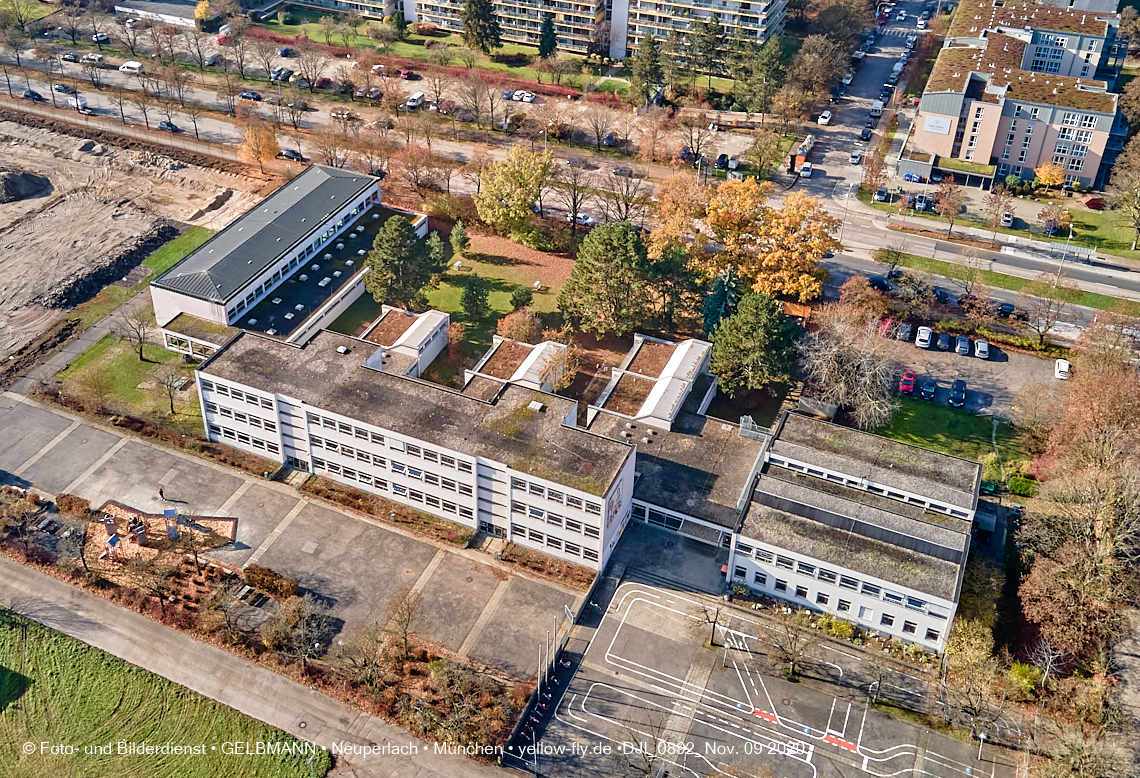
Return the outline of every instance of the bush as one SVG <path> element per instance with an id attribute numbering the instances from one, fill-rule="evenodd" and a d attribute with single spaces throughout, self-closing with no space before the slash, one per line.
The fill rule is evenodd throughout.
<path id="1" fill-rule="evenodd" d="M 510 235 L 511 240 L 522 244 L 535 250 L 549 252 L 554 250 L 555 246 L 542 230 L 536 227 L 529 227 L 515 232 Z"/>
<path id="2" fill-rule="evenodd" d="M 455 221 L 460 218 L 460 204 L 459 200 L 455 195 L 449 194 L 433 194 L 426 199 L 424 205 L 425 210 L 428 215 L 439 218 L 444 218 Z"/>
<path id="3" fill-rule="evenodd" d="M 854 637 L 855 631 L 855 626 L 850 622 L 838 618 L 834 618 L 829 629 L 829 633 L 834 637 L 845 640 L 849 640 Z"/>
<path id="4" fill-rule="evenodd" d="M 526 66 L 530 64 L 531 58 L 529 55 L 521 53 L 496 53 L 491 55 L 491 61 L 500 64 L 505 64 L 511 66 Z"/>
<path id="5" fill-rule="evenodd" d="M 530 306 L 533 300 L 534 291 L 531 287 L 525 286 L 519 286 L 511 293 L 510 302 L 512 309 L 516 311 L 522 308 Z"/>
<path id="6" fill-rule="evenodd" d="M 57 496 L 56 501 L 57 508 L 60 513 L 76 519 L 85 520 L 90 517 L 91 510 L 89 501 L 78 497 L 74 495 L 64 493 Z"/>
<path id="7" fill-rule="evenodd" d="M 277 599 L 283 601 L 295 596 L 297 592 L 297 583 L 296 579 L 284 576 L 270 569 L 254 564 L 247 567 L 243 573 L 243 579 L 247 585 L 265 592 Z"/>
<path id="8" fill-rule="evenodd" d="M 415 22 L 412 26 L 414 34 L 425 36 L 432 36 L 436 35 L 438 31 L 438 27 L 434 24 L 423 22 Z"/>
<path id="9" fill-rule="evenodd" d="M 1014 476 L 1009 479 L 1008 487 L 1010 492 L 1018 496 L 1027 497 L 1031 497 L 1035 496 L 1038 490 L 1038 486 L 1037 482 L 1021 476 Z"/>
<path id="10" fill-rule="evenodd" d="M 1043 674 L 1041 670 L 1031 665 L 1015 661 L 1007 673 L 1006 678 L 1010 695 L 1015 700 L 1026 702 L 1034 700 Z"/>

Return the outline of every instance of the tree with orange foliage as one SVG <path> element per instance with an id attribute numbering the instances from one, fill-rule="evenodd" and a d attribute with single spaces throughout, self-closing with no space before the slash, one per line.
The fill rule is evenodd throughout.
<path id="1" fill-rule="evenodd" d="M 1046 187 L 1046 194 L 1052 187 L 1064 185 L 1065 180 L 1065 172 L 1061 165 L 1052 162 L 1048 162 L 1033 170 L 1038 183 Z"/>
<path id="2" fill-rule="evenodd" d="M 881 292 L 873 288 L 865 275 L 853 275 L 839 287 L 840 302 L 865 313 L 868 318 L 886 316 L 889 311 L 889 306 L 886 296 Z"/>
<path id="3" fill-rule="evenodd" d="M 820 297 L 827 271 L 819 266 L 819 260 L 829 251 L 839 251 L 842 247 L 832 233 L 839 228 L 841 222 L 826 211 L 818 199 L 796 191 L 786 197 L 782 208 L 768 210 L 759 229 L 757 244 L 758 252 L 740 263 L 740 275 L 751 281 L 753 290 L 771 294 L 795 297 L 801 303 Z"/>
<path id="4" fill-rule="evenodd" d="M 539 343 L 542 339 L 543 329 L 541 319 L 528 307 L 524 307 L 502 317 L 497 324 L 497 333 L 500 337 L 532 344 Z"/>
<path id="5" fill-rule="evenodd" d="M 657 187 L 655 200 L 652 204 L 652 214 L 657 222 L 647 238 L 648 258 L 656 260 L 662 258 L 672 248 L 689 248 L 688 240 L 700 241 L 700 235 L 695 226 L 695 221 L 705 216 L 706 191 L 688 175 L 680 174 L 668 178 Z"/>
<path id="6" fill-rule="evenodd" d="M 261 172 L 264 172 L 264 161 L 275 159 L 280 152 L 280 147 L 273 126 L 261 118 L 247 118 L 241 124 L 243 140 L 238 153 L 244 161 L 257 163 Z"/>
<path id="7" fill-rule="evenodd" d="M 1096 368 L 1074 370 L 1072 377 L 1067 383 L 1064 410 L 1049 440 L 1047 454 L 1063 470 L 1108 469 L 1120 466 L 1134 457 L 1140 446 L 1140 376 L 1128 363 L 1102 364 Z"/>
<path id="8" fill-rule="evenodd" d="M 772 210 L 766 202 L 773 191 L 773 185 L 769 182 L 759 183 L 752 177 L 740 181 L 730 180 L 721 183 L 709 199 L 705 219 L 714 239 L 723 249 L 710 256 L 714 272 L 720 272 L 726 265 L 745 266 L 760 248 L 760 234 Z"/>

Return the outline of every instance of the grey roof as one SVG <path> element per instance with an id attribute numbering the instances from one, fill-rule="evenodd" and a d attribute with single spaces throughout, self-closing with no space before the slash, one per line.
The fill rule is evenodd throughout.
<path id="1" fill-rule="evenodd" d="M 638 446 L 636 469 L 639 475 L 633 498 L 670 510 L 705 520 L 731 530 L 740 522 L 736 507 L 763 447 L 763 441 L 741 436 L 737 426 L 696 414 L 682 413 L 677 416 L 671 431 L 666 431 L 637 422 L 631 422 L 633 429 L 625 427 L 628 419 L 604 412 L 597 415 L 590 424 L 589 430 L 616 440 L 629 440 Z M 632 432 L 631 438 L 621 438 L 622 430 Z"/>
<path id="2" fill-rule="evenodd" d="M 566 418 L 575 419 L 576 402 L 514 385 L 495 384 L 502 389 L 487 401 L 431 383 L 365 368 L 362 363 L 380 347 L 355 338 L 324 330 L 302 349 L 245 331 L 204 364 L 200 372 L 292 398 L 309 405 L 463 453 L 499 462 L 520 471 L 602 497 L 635 449 L 630 445 L 562 424 Z M 528 408 L 534 399 L 546 406 L 541 412 Z M 348 349 L 347 355 L 336 352 L 341 345 Z"/>
<path id="3" fill-rule="evenodd" d="M 923 496 L 933 501 L 968 510 L 974 510 L 981 477 L 981 464 L 895 441 L 879 436 L 796 414 L 787 414 L 770 448 L 771 453 L 818 466 L 853 477 L 866 479 L 881 486 L 891 487 Z"/>
<path id="4" fill-rule="evenodd" d="M 379 180 L 367 175 L 317 165 L 313 165 L 281 187 L 269 197 L 205 243 L 153 282 L 154 286 L 212 302 L 223 304 L 321 225 L 333 213 Z"/>
<path id="5" fill-rule="evenodd" d="M 931 514 L 914 506 L 771 465 L 765 466 L 739 533 L 743 536 L 827 563 L 953 601 L 956 595 L 959 575 L 966 558 L 970 540 L 970 522 Z"/>

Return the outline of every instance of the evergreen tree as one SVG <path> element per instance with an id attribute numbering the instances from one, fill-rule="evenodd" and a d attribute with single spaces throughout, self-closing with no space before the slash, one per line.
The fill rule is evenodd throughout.
<path id="1" fill-rule="evenodd" d="M 554 23 L 554 14 L 547 11 L 544 15 L 539 35 L 539 56 L 543 59 L 549 59 L 555 55 L 558 43 Z"/>
<path id="2" fill-rule="evenodd" d="M 450 235 L 450 242 L 454 255 L 460 257 L 465 256 L 470 247 L 470 241 L 468 237 L 464 226 L 461 220 L 455 222 Z"/>
<path id="3" fill-rule="evenodd" d="M 706 337 L 711 337 L 722 320 L 733 315 L 736 311 L 740 300 L 739 280 L 734 266 L 728 265 L 713 281 L 703 304 L 704 330 Z"/>
<path id="4" fill-rule="evenodd" d="M 461 12 L 461 21 L 463 25 L 463 38 L 466 45 L 470 48 L 480 51 L 484 54 L 490 54 L 492 49 L 502 48 L 501 29 L 491 0 L 467 0 Z"/>
<path id="5" fill-rule="evenodd" d="M 756 113 L 763 114 L 767 113 L 773 96 L 784 83 L 785 73 L 783 54 L 777 39 L 773 38 L 757 52 L 753 60 L 750 71 L 741 90 L 741 100 L 748 114 Z"/>
<path id="6" fill-rule="evenodd" d="M 569 279 L 559 294 L 558 307 L 567 317 L 574 316 L 583 330 L 625 336 L 643 324 L 649 318 L 648 265 L 646 250 L 638 234 L 628 222 L 602 224 L 590 232 L 583 241 Z"/>
<path id="7" fill-rule="evenodd" d="M 633 61 L 631 77 L 631 95 L 635 100 L 637 105 L 645 105 L 656 88 L 663 83 L 664 77 L 661 56 L 660 47 L 655 37 L 650 32 L 641 42 Z"/>
<path id="8" fill-rule="evenodd" d="M 461 305 L 467 317 L 474 321 L 478 321 L 486 317 L 489 312 L 489 302 L 490 286 L 487 280 L 478 276 L 472 276 L 466 284 L 461 299 Z"/>
<path id="9" fill-rule="evenodd" d="M 656 301 L 656 310 L 655 317 L 661 330 L 668 332 L 674 331 L 678 319 L 682 316 L 695 312 L 700 303 L 700 287 L 690 264 L 688 252 L 679 246 L 665 251 L 660 259 L 650 265 L 648 275 L 649 291 L 652 299 Z"/>
<path id="10" fill-rule="evenodd" d="M 406 38 L 409 25 L 402 11 L 397 10 L 389 19 L 389 23 L 395 32 L 397 39 L 402 41 Z"/>
<path id="11" fill-rule="evenodd" d="M 722 50 L 724 46 L 725 30 L 718 14 L 713 14 L 709 20 L 703 23 L 695 32 L 697 39 L 696 44 L 695 61 L 696 67 L 708 74 L 708 87 L 711 91 L 711 80 L 713 75 L 720 72 Z"/>
<path id="12" fill-rule="evenodd" d="M 663 78 L 666 85 L 673 86 L 680 84 L 684 78 L 687 53 L 687 43 L 681 31 L 674 27 L 670 31 L 665 41 L 662 53 Z"/>
<path id="13" fill-rule="evenodd" d="M 718 388 L 733 398 L 739 391 L 764 388 L 770 384 L 789 381 L 796 372 L 798 361 L 797 343 L 801 334 L 799 328 L 781 312 L 777 302 L 767 294 L 751 293 L 743 297 L 736 313 L 720 322 L 713 336 L 713 344 L 709 371 L 718 377 Z"/>
<path id="14" fill-rule="evenodd" d="M 427 250 L 429 259 L 434 273 L 442 273 L 446 265 L 447 258 L 444 245 L 437 231 L 433 230 L 428 236 L 425 242 L 425 246 Z"/>
<path id="15" fill-rule="evenodd" d="M 422 290 L 438 283 L 438 275 L 442 269 L 433 260 L 427 246 L 416 236 L 414 228 L 405 217 L 398 215 L 389 218 L 377 233 L 372 249 L 364 260 L 371 271 L 364 277 L 366 290 L 371 293 L 376 301 L 406 307 L 416 299 Z"/>

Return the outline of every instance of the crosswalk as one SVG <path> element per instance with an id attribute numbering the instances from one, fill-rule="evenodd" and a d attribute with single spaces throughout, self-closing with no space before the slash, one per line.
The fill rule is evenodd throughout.
<path id="1" fill-rule="evenodd" d="M 909 28 L 888 28 L 886 29 L 881 29 L 879 33 L 879 38 L 888 37 L 894 37 L 905 38 L 911 35 L 920 35 L 921 33 Z"/>

